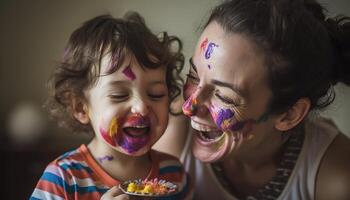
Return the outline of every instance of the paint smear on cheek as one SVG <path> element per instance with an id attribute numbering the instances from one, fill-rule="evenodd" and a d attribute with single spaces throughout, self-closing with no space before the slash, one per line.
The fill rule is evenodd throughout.
<path id="1" fill-rule="evenodd" d="M 100 132 L 102 136 L 106 142 L 113 146 L 116 146 L 115 139 L 114 139 L 118 131 L 118 121 L 117 117 L 113 117 L 109 125 L 109 128 L 107 130 L 101 126 L 100 128 Z"/>
<path id="2" fill-rule="evenodd" d="M 127 66 L 122 72 L 129 80 L 135 80 L 136 78 L 136 76 L 130 67 L 131 66 Z"/>
<path id="3" fill-rule="evenodd" d="M 244 126 L 246 122 L 242 122 L 238 121 L 235 117 L 235 113 L 232 109 L 222 108 L 221 108 L 217 106 L 214 105 L 210 106 L 209 110 L 217 126 L 218 127 L 224 131 L 236 131 L 241 130 Z"/>
<path id="4" fill-rule="evenodd" d="M 192 97 L 191 97 L 187 99 L 182 108 L 184 114 L 188 116 L 193 116 L 196 112 L 198 108 L 198 102 L 196 98 Z"/>

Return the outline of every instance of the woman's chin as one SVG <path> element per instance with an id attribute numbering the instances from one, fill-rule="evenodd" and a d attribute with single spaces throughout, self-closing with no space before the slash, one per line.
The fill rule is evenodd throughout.
<path id="1" fill-rule="evenodd" d="M 195 133 L 193 136 L 192 152 L 196 158 L 203 162 L 205 162 L 210 163 L 219 161 L 224 159 L 230 154 L 233 149 L 235 145 L 235 141 L 233 136 L 228 133 L 224 133 L 218 138 L 214 140 L 206 140 L 201 137 L 199 133 Z"/>

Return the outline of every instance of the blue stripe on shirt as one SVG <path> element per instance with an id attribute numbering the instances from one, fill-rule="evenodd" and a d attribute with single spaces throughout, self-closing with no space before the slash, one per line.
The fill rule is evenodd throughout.
<path id="1" fill-rule="evenodd" d="M 59 164 L 60 166 L 61 167 L 66 170 L 71 170 L 69 169 L 78 170 L 82 170 L 82 169 L 86 171 L 90 174 L 94 173 L 93 172 L 90 168 L 85 166 L 80 163 L 75 163 L 74 162 L 67 164 L 68 163 Z"/>
<path id="2" fill-rule="evenodd" d="M 163 175 L 169 173 L 181 173 L 183 169 L 181 168 L 183 167 L 177 166 L 168 166 L 166 167 L 160 168 L 159 173 L 161 175 Z"/>
<path id="3" fill-rule="evenodd" d="M 45 172 L 41 178 L 43 180 L 45 180 L 60 186 L 64 188 L 67 193 L 74 193 L 75 191 L 82 194 L 87 193 L 96 192 L 96 191 L 100 193 L 104 193 L 109 189 L 101 188 L 97 188 L 96 186 L 92 186 L 82 187 L 76 184 L 70 185 L 67 183 L 60 177 L 56 175 L 49 172 Z"/>

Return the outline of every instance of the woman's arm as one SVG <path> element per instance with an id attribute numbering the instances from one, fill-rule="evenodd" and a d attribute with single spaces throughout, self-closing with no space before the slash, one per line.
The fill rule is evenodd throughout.
<path id="1" fill-rule="evenodd" d="M 316 180 L 315 200 L 327 200 L 331 199 L 344 200 L 350 200 L 350 139 L 343 134 L 339 134 L 335 139 L 333 143 L 330 145 L 323 158 L 320 165 Z"/>

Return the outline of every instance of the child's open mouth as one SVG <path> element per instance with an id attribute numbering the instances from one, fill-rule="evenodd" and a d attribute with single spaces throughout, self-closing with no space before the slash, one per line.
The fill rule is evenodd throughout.
<path id="1" fill-rule="evenodd" d="M 148 135 L 149 131 L 150 131 L 150 127 L 148 126 L 140 126 L 136 127 L 124 127 L 123 130 L 128 136 L 135 138 L 142 137 L 146 135 Z"/>

